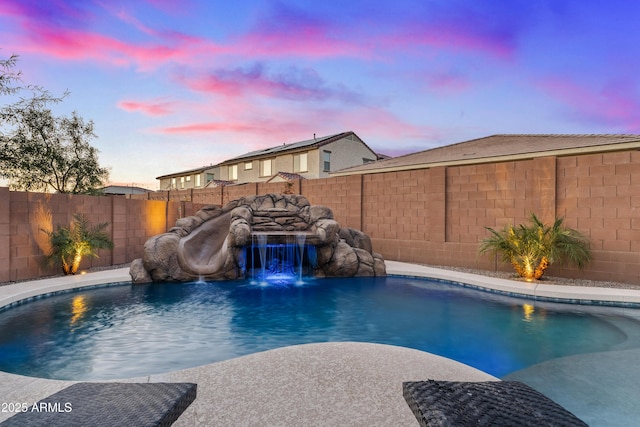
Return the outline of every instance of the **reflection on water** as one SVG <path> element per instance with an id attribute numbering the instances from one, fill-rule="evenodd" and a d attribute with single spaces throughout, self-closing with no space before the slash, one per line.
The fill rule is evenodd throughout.
<path id="1" fill-rule="evenodd" d="M 72 298 L 71 305 L 71 312 L 72 316 L 70 321 L 70 325 L 73 326 L 77 322 L 84 316 L 88 309 L 85 298 L 85 295 L 78 295 Z"/>
<path id="2" fill-rule="evenodd" d="M 423 280 L 390 278 L 317 279 L 300 286 L 257 286 L 247 282 L 198 282 L 116 286 L 56 296 L 22 305 L 0 313 L 0 370 L 39 377 L 80 380 L 99 380 L 141 376 L 197 366 L 265 350 L 296 344 L 333 341 L 362 341 L 410 347 L 455 359 L 499 377 L 542 362 L 572 355 L 609 351 L 614 348 L 640 348 L 640 333 L 632 334 L 629 329 L 640 329 L 635 318 L 624 322 L 611 320 L 633 312 L 620 309 L 541 303 L 489 294 L 457 286 Z"/>

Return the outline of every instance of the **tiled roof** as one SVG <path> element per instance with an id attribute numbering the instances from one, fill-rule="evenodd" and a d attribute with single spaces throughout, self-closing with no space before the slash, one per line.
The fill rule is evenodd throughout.
<path id="1" fill-rule="evenodd" d="M 272 177 L 266 182 L 268 182 L 275 178 L 275 177 L 279 177 L 287 181 L 301 180 L 306 179 L 301 175 L 296 173 L 284 172 L 280 171 Z"/>
<path id="2" fill-rule="evenodd" d="M 205 185 L 205 189 L 207 187 L 215 187 L 231 185 L 235 184 L 235 182 L 234 181 L 222 180 L 215 180 L 215 179 L 210 181 Z"/>
<path id="3" fill-rule="evenodd" d="M 319 147 L 348 136 L 355 133 L 351 131 L 350 131 L 340 133 L 311 139 L 288 144 L 279 145 L 246 153 L 236 157 L 232 158 L 220 163 L 220 165 L 224 165 L 236 163 L 239 161 L 269 156 L 286 152 Z"/>
<path id="4" fill-rule="evenodd" d="M 632 146 L 640 147 L 640 135 L 533 135 L 505 134 L 485 137 L 440 147 L 344 169 L 336 172 L 331 175 L 344 175 L 392 170 L 402 170 L 449 164 L 466 164 L 505 160 L 512 158 L 519 158 L 538 157 L 546 155 L 558 155 L 582 152 L 612 151 Z"/>

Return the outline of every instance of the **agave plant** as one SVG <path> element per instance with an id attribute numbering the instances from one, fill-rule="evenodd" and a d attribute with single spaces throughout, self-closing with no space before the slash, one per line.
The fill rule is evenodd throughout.
<path id="1" fill-rule="evenodd" d="M 58 227 L 57 231 L 45 231 L 49 237 L 52 249 L 48 256 L 49 261 L 54 265 L 61 266 L 65 275 L 76 274 L 84 256 L 98 257 L 96 249 L 111 249 L 114 245 L 104 230 L 108 227 L 109 223 L 101 223 L 95 226 L 91 225 L 87 217 L 83 214 L 74 214 L 72 223 L 69 228 Z"/>
<path id="2" fill-rule="evenodd" d="M 532 212 L 531 217 L 532 225 L 525 225 L 521 224 L 517 227 L 509 225 L 499 232 L 487 226 L 487 230 L 491 232 L 491 236 L 483 240 L 479 248 L 479 253 L 492 253 L 500 256 L 502 262 L 507 262 L 511 264 L 519 276 L 529 280 L 536 280 L 542 277 L 546 269 L 555 262 L 566 262 L 576 265 L 581 268 L 592 259 L 587 238 L 578 231 L 563 226 L 564 218 L 557 218 L 551 226 L 545 225 Z"/>

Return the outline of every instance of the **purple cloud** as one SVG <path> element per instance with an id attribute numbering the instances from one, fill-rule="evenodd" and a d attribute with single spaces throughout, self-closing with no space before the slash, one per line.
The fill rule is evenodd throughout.
<path id="1" fill-rule="evenodd" d="M 3 0 L 0 4 L 0 16 L 7 16 L 24 21 L 29 21 L 37 23 L 38 25 L 53 26 L 64 28 L 83 28 L 95 21 L 96 17 L 89 9 L 92 4 L 81 0 L 68 1 L 56 0 L 46 2 L 42 2 L 37 0 Z"/>
<path id="2" fill-rule="evenodd" d="M 181 81 L 193 90 L 232 97 L 255 94 L 267 97 L 291 100 L 315 100 L 319 101 L 336 100 L 347 103 L 364 103 L 365 97 L 340 85 L 329 85 L 315 70 L 308 68 L 289 67 L 280 72 L 270 73 L 263 64 L 258 63 L 246 68 L 219 69 L 198 77 L 179 77 Z"/>

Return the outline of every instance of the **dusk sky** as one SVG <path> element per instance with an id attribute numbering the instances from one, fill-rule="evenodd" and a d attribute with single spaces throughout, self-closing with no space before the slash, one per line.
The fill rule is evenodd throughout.
<path id="1" fill-rule="evenodd" d="M 336 1 L 98 0 L 0 0 L 0 58 L 18 54 L 24 83 L 41 85 L 57 96 L 69 89 L 71 95 L 53 109 L 58 115 L 77 111 L 85 120 L 94 120 L 101 165 L 111 168 L 110 182 L 158 189 L 157 176 L 216 163 L 252 150 L 352 130 L 374 150 L 391 156 L 501 133 L 640 133 L 640 2 L 625 0 L 454 0 Z"/>

